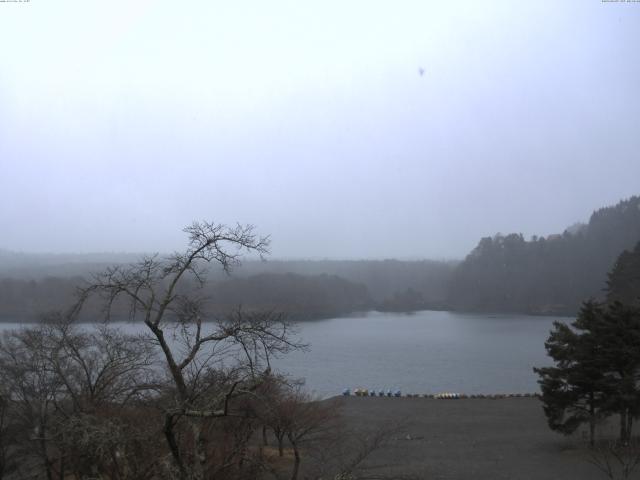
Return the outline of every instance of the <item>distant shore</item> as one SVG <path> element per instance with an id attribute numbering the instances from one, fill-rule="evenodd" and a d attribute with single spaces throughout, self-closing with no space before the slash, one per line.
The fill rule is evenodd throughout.
<path id="1" fill-rule="evenodd" d="M 552 317 L 571 318 L 575 317 L 575 313 L 563 312 L 551 313 L 529 312 L 521 312 L 511 311 L 507 312 L 493 311 L 479 311 L 469 310 L 449 309 L 444 308 L 428 308 L 416 310 L 385 310 L 381 309 L 361 310 L 345 312 L 336 312 L 317 314 L 318 313 L 308 314 L 300 313 L 288 315 L 287 318 L 293 322 L 310 322 L 326 320 L 334 318 L 350 317 L 372 313 L 393 313 L 410 315 L 425 311 L 448 311 L 461 314 L 468 314 L 492 316 L 524 315 L 535 317 Z M 29 325 L 40 323 L 44 315 L 28 314 L 25 313 L 12 315 L 0 313 L 0 324 L 12 323 Z M 124 322 L 131 322 L 128 318 L 114 316 L 110 321 L 111 323 Z M 218 316 L 223 317 L 224 313 L 216 313 L 211 316 L 212 320 Z M 81 319 L 78 323 L 95 323 L 87 319 Z M 96 322 L 101 320 L 97 318 Z"/>

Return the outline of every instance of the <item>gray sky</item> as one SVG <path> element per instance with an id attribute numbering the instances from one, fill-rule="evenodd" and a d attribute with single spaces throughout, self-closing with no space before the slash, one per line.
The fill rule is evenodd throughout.
<path id="1" fill-rule="evenodd" d="M 454 258 L 464 256 L 482 236 L 516 231 L 527 235 L 559 232 L 576 220 L 587 220 L 591 210 L 640 192 L 640 3 L 599 1 L 337 1 L 96 1 L 32 0 L 28 3 L 0 3 L 0 248 L 36 252 L 165 251 L 183 247 L 182 227 L 195 219 L 255 223 L 259 232 L 272 234 L 274 257 L 385 258 Z"/>

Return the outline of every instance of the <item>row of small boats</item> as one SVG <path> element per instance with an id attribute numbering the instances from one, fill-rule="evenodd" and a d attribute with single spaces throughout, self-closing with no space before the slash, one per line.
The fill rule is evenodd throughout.
<path id="1" fill-rule="evenodd" d="M 451 392 L 442 392 L 434 394 L 406 394 L 405 397 L 412 398 L 451 399 L 490 399 L 513 398 L 527 398 L 536 397 L 540 395 L 539 393 L 519 393 L 497 394 L 466 394 Z M 373 397 L 377 396 L 384 397 L 403 397 L 402 393 L 400 389 L 393 390 L 389 389 L 387 390 L 383 389 L 379 390 L 372 389 L 356 388 L 353 392 L 348 388 L 343 390 L 342 396 L 350 396 L 352 395 L 362 397 Z"/>
<path id="2" fill-rule="evenodd" d="M 392 390 L 390 389 L 385 391 L 384 389 L 379 390 L 371 389 L 357 388 L 353 391 L 353 395 L 358 396 L 374 396 L 401 397 L 402 393 L 400 389 Z M 341 393 L 345 396 L 351 396 L 351 390 L 347 388 Z"/>

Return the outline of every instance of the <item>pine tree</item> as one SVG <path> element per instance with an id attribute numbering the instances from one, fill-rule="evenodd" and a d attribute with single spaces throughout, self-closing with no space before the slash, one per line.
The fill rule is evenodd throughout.
<path id="1" fill-rule="evenodd" d="M 570 326 L 556 322 L 545 345 L 549 355 L 557 366 L 533 369 L 538 374 L 544 408 L 550 428 L 569 435 L 581 424 L 590 423 L 590 441 L 593 446 L 596 422 L 600 419 L 615 414 L 620 416 L 620 442 L 625 445 L 629 443 L 634 418 L 640 416 L 640 309 L 617 302 L 607 305 L 589 301 L 584 303 L 578 317 Z"/>
<path id="2" fill-rule="evenodd" d="M 618 301 L 628 305 L 640 306 L 640 242 L 638 242 L 632 251 L 623 251 L 617 259 L 612 269 L 608 274 L 607 287 L 607 300 L 610 302 Z"/>
<path id="3" fill-rule="evenodd" d="M 603 364 L 603 370 L 609 389 L 607 404 L 604 408 L 611 413 L 620 415 L 620 441 L 626 445 L 631 437 L 633 419 L 640 414 L 640 386 L 638 382 L 640 375 L 640 309 L 616 301 L 609 305 L 604 314 L 603 321 L 599 323 L 592 333 L 598 343 L 598 349 L 597 353 Z"/>
<path id="4" fill-rule="evenodd" d="M 534 368 L 535 372 L 540 376 L 539 383 L 541 387 L 545 413 L 551 429 L 567 435 L 573 433 L 581 424 L 588 423 L 590 428 L 590 442 L 593 446 L 597 421 L 605 414 L 610 387 L 604 372 L 604 364 L 599 355 L 599 346 L 591 332 L 603 318 L 602 306 L 595 302 L 589 301 L 584 303 L 576 321 L 572 324 L 572 328 L 565 324 L 556 321 L 545 346 L 549 355 L 556 362 L 556 367 Z"/>

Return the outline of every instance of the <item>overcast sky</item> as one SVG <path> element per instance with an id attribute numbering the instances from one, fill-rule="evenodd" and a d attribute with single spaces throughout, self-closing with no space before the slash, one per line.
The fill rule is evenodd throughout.
<path id="1" fill-rule="evenodd" d="M 185 245 L 181 228 L 196 219 L 255 224 L 259 232 L 272 235 L 274 258 L 463 258 L 482 236 L 512 232 L 543 235 L 559 232 L 577 220 L 587 220 L 592 210 L 640 192 L 640 3 L 579 1 L 304 1 L 94 1 L 32 0 L 27 3 L 0 3 L 0 248 L 31 252 L 170 251 Z"/>

